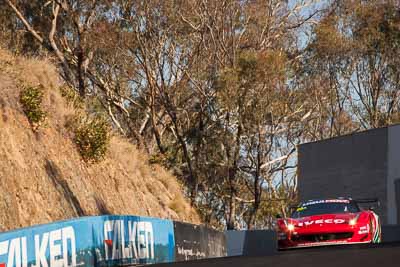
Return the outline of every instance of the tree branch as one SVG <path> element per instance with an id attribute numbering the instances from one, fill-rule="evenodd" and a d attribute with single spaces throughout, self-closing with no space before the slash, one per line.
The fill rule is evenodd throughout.
<path id="1" fill-rule="evenodd" d="M 43 39 L 32 27 L 22 14 L 17 8 L 10 0 L 6 0 L 7 4 L 12 8 L 18 17 L 22 22 L 30 33 L 42 44 L 44 43 L 44 41 Z"/>

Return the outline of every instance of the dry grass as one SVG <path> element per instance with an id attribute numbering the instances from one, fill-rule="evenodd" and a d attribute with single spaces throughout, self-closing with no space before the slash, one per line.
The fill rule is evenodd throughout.
<path id="1" fill-rule="evenodd" d="M 177 213 L 177 214 L 182 215 L 186 212 L 187 206 L 187 204 L 185 200 L 179 195 L 175 195 L 175 196 L 170 202 L 168 206 Z"/>
<path id="2" fill-rule="evenodd" d="M 29 58 L 18 56 L 16 57 L 6 50 L 0 49 L 0 70 L 3 72 L 9 74 L 13 78 L 24 85 L 33 87 L 41 85 L 46 88 L 49 89 L 57 88 L 60 84 L 59 76 L 56 67 L 47 59 L 41 59 Z"/>
<path id="3" fill-rule="evenodd" d="M 42 87 L 45 91 L 45 98 L 43 104 L 48 112 L 52 120 L 56 120 L 60 123 L 64 123 L 66 118 L 74 113 L 74 110 L 66 104 L 64 99 L 63 99 L 58 91 L 59 86 L 61 86 L 61 81 L 58 72 L 56 68 L 49 59 L 28 58 L 20 56 L 15 56 L 6 50 L 0 48 L 0 71 L 15 81 L 18 90 L 27 87 Z"/>
<path id="4" fill-rule="evenodd" d="M 174 176 L 160 166 L 147 164 L 148 160 L 146 154 L 136 148 L 126 140 L 115 135 L 111 138 L 109 150 L 103 162 L 89 165 L 82 161 L 65 126 L 66 119 L 74 114 L 74 110 L 61 95 L 59 90 L 60 83 L 56 68 L 48 60 L 44 60 L 15 57 L 8 52 L 0 49 L 0 122 L 0 231 L 84 215 L 113 214 L 129 214 L 167 218 L 195 223 L 200 223 L 197 213 L 188 203 L 184 197 L 182 187 Z M 43 107 L 48 115 L 46 125 L 37 132 L 32 131 L 19 103 L 19 95 L 22 85 L 29 86 L 43 85 L 44 91 Z"/>

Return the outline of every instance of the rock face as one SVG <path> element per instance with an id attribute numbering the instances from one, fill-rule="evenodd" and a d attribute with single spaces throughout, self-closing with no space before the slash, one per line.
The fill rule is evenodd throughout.
<path id="1" fill-rule="evenodd" d="M 15 57 L 0 49 L 0 232 L 16 228 L 82 216 L 106 214 L 126 214 L 167 218 L 199 224 L 199 218 L 194 209 L 190 207 L 183 194 L 182 188 L 175 177 L 158 165 L 148 165 L 147 156 L 121 137 L 112 137 L 109 153 L 102 162 L 95 164 L 87 164 L 81 160 L 69 132 L 65 127 L 66 118 L 74 113 L 73 108 L 68 106 L 58 90 L 59 78 L 55 67 L 49 61 Z M 44 108 L 48 115 L 45 123 L 37 132 L 33 131 L 19 103 L 19 93 L 24 85 L 35 86 L 41 84 L 45 89 Z"/>

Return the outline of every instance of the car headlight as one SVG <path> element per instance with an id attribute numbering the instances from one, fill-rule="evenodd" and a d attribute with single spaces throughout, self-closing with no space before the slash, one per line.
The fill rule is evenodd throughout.
<path id="1" fill-rule="evenodd" d="M 293 231 L 295 228 L 293 224 L 289 224 L 288 223 L 287 228 L 289 231 Z"/>
<path id="2" fill-rule="evenodd" d="M 354 218 L 349 221 L 349 225 L 353 226 L 356 225 L 357 221 L 356 218 Z"/>
<path id="3" fill-rule="evenodd" d="M 357 216 L 349 221 L 349 225 L 354 226 L 356 225 L 359 217 L 359 215 L 357 215 Z"/>

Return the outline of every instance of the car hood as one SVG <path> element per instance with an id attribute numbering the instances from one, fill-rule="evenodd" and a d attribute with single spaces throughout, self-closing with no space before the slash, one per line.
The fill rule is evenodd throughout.
<path id="1" fill-rule="evenodd" d="M 317 215 L 299 218 L 292 218 L 287 221 L 297 227 L 301 228 L 305 227 L 306 228 L 318 226 L 327 226 L 325 227 L 331 226 L 348 225 L 350 220 L 356 217 L 358 213 L 344 213 L 342 214 L 329 214 Z"/>

